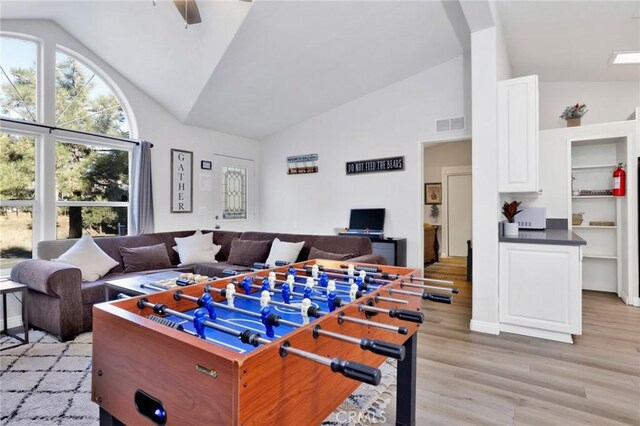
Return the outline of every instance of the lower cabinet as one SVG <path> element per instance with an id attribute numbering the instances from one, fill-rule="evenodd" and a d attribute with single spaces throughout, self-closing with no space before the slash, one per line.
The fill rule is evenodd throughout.
<path id="1" fill-rule="evenodd" d="M 500 243 L 499 305 L 500 331 L 508 332 L 572 343 L 572 334 L 580 335 L 582 331 L 582 246 L 509 243 Z"/>

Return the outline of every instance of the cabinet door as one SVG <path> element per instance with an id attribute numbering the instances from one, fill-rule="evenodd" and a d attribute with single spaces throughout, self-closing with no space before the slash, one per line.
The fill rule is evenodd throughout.
<path id="1" fill-rule="evenodd" d="M 538 79 L 536 75 L 501 81 L 498 84 L 498 142 L 499 174 L 499 192 L 538 192 L 538 135 L 539 131 L 538 104 Z"/>
<path id="2" fill-rule="evenodd" d="M 500 243 L 500 323 L 509 324 L 564 333 L 581 334 L 581 321 L 582 309 L 580 247 L 576 246 Z"/>

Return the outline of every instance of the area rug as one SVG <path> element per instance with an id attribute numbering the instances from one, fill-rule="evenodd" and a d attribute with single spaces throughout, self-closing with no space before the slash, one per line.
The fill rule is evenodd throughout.
<path id="1" fill-rule="evenodd" d="M 29 331 L 30 343 L 0 352 L 0 421 L 1 425 L 30 426 L 66 425 L 73 426 L 97 426 L 99 422 L 99 410 L 97 405 L 91 401 L 91 369 L 92 333 L 81 334 L 73 341 L 61 343 L 55 337 L 40 331 Z M 382 376 L 381 384 L 377 387 L 363 384 L 337 409 L 323 422 L 324 426 L 366 424 L 374 424 L 376 419 L 385 419 L 384 409 L 394 396 L 393 392 L 396 375 L 396 365 L 394 361 L 386 361 L 381 368 Z M 18 341 L 4 336 L 0 340 L 0 348 L 11 346 Z M 354 423 L 353 418 L 361 421 Z"/>
<path id="2" fill-rule="evenodd" d="M 425 268 L 424 273 L 425 278 L 442 279 L 446 280 L 467 281 L 467 268 L 465 263 L 457 263 L 439 262 L 431 264 Z"/>

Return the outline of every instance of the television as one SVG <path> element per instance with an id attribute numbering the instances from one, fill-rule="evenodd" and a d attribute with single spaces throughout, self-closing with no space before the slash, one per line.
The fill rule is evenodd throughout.
<path id="1" fill-rule="evenodd" d="M 351 209 L 349 225 L 349 230 L 363 230 L 367 229 L 373 231 L 383 231 L 384 227 L 385 212 L 385 208 L 374 208 L 372 209 Z"/>

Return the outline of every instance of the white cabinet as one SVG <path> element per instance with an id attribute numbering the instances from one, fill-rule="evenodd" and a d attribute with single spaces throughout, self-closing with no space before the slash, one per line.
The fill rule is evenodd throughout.
<path id="1" fill-rule="evenodd" d="M 538 192 L 538 174 L 539 160 L 538 145 L 539 123 L 538 88 L 538 79 L 537 75 L 499 81 L 497 98 L 498 106 L 498 129 L 499 193 Z"/>
<path id="2" fill-rule="evenodd" d="M 500 243 L 499 314 L 501 331 L 572 343 L 572 334 L 582 334 L 582 289 L 581 246 L 510 243 Z"/>

